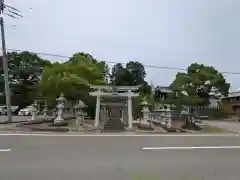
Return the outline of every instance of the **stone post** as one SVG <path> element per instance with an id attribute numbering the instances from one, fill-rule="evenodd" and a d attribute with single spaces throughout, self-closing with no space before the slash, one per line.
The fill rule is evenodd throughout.
<path id="1" fill-rule="evenodd" d="M 143 122 L 146 123 L 148 122 L 149 118 L 149 111 L 150 113 L 148 106 L 144 106 L 142 110 L 143 116 Z"/>
<path id="2" fill-rule="evenodd" d="M 104 118 L 104 108 L 101 104 L 100 106 L 100 113 L 99 124 L 101 124 L 103 122 Z"/>
<path id="3" fill-rule="evenodd" d="M 104 127 L 108 121 L 107 110 L 107 109 L 106 105 L 102 105 L 101 108 L 101 120 L 100 118 L 101 122 L 99 126 L 101 126 L 98 128 L 103 129 L 104 129 Z"/>
<path id="4" fill-rule="evenodd" d="M 104 109 L 105 114 L 104 112 L 106 121 L 104 122 L 108 122 L 109 118 L 108 120 L 108 112 L 107 105 Z"/>
<path id="5" fill-rule="evenodd" d="M 73 115 L 76 119 L 78 117 L 78 113 L 80 109 L 79 108 L 78 106 L 79 102 L 73 106 Z"/>
<path id="6" fill-rule="evenodd" d="M 65 120 L 63 118 L 63 113 L 65 106 L 65 104 L 64 104 L 66 100 L 63 93 L 62 92 L 59 98 L 57 98 L 58 103 L 57 108 L 57 117 L 54 121 L 55 124 L 60 123 Z"/>
<path id="7" fill-rule="evenodd" d="M 128 96 L 128 129 L 131 130 L 132 128 L 132 100 L 130 95 L 131 91 L 132 90 L 128 90 L 129 95 Z"/>
<path id="8" fill-rule="evenodd" d="M 121 110 L 121 120 L 124 125 L 124 108 L 121 108 L 120 112 Z"/>
<path id="9" fill-rule="evenodd" d="M 94 127 L 96 130 L 99 126 L 99 122 L 100 110 L 100 95 L 97 96 L 96 105 L 95 120 Z"/>
<path id="10" fill-rule="evenodd" d="M 172 128 L 172 110 L 170 109 L 165 110 L 167 111 L 167 128 Z"/>
<path id="11" fill-rule="evenodd" d="M 37 120 L 36 119 L 37 113 L 37 109 L 38 105 L 36 100 L 34 100 L 34 103 L 32 105 L 32 109 L 31 116 L 32 114 L 31 121 Z"/>
<path id="12" fill-rule="evenodd" d="M 128 108 L 126 104 L 123 111 L 124 111 L 124 116 L 123 121 L 125 126 L 128 126 Z"/>
<path id="13" fill-rule="evenodd" d="M 45 102 L 43 111 L 44 115 L 44 120 L 48 120 L 48 113 L 47 115 L 48 109 L 47 102 Z"/>

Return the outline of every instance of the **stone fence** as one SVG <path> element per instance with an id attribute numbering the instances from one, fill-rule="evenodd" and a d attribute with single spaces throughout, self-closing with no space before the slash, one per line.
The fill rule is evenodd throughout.
<path id="1" fill-rule="evenodd" d="M 172 128 L 172 110 L 168 109 L 162 109 L 151 111 L 146 107 L 144 107 L 142 111 L 143 115 L 143 122 L 146 123 L 155 123 L 160 124 L 168 128 Z"/>

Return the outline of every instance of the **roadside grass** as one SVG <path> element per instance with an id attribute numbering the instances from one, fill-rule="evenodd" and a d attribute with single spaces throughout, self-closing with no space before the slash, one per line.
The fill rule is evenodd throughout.
<path id="1" fill-rule="evenodd" d="M 138 171 L 134 172 L 133 170 L 131 180 L 147 180 L 145 179 L 150 180 L 161 180 L 161 178 L 159 178 L 159 176 L 152 172 L 146 172 L 146 170 L 142 170 L 141 172 Z"/>
<path id="2" fill-rule="evenodd" d="M 142 170 L 135 170 L 135 171 L 133 170 L 131 174 L 133 175 L 130 178 L 130 180 L 165 180 L 165 178 L 160 176 L 156 171 L 148 170 L 150 171 Z M 197 178 L 193 175 L 182 175 L 184 176 L 179 176 L 178 179 L 181 180 L 199 180 L 199 178 Z"/>
<path id="3" fill-rule="evenodd" d="M 162 178 L 159 176 L 151 174 L 147 174 L 141 173 L 142 174 L 138 174 L 138 175 L 133 177 L 133 178 L 130 179 L 132 180 L 163 180 L 166 178 Z M 185 177 L 179 177 L 179 180 L 197 180 L 199 179 L 192 176 L 187 177 L 187 176 Z"/>
<path id="4" fill-rule="evenodd" d="M 212 132 L 215 133 L 213 132 L 218 133 L 230 132 L 228 130 L 221 128 L 213 126 L 205 125 L 203 127 L 202 125 L 202 130 L 200 131 L 205 132 Z"/>

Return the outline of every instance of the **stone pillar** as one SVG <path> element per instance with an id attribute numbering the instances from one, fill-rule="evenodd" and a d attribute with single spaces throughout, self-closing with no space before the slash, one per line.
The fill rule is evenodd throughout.
<path id="1" fill-rule="evenodd" d="M 76 124 L 78 130 L 79 126 L 84 126 L 84 118 L 85 114 L 82 110 L 81 108 L 77 113 Z"/>
<path id="2" fill-rule="evenodd" d="M 31 121 L 32 121 L 36 120 L 37 112 L 37 105 L 38 107 L 37 102 L 35 99 L 34 102 L 32 105 L 32 109 L 31 116 L 32 114 Z"/>
<path id="3" fill-rule="evenodd" d="M 104 105 L 102 112 L 103 113 L 102 118 L 103 120 L 102 121 L 104 122 L 104 126 L 107 121 L 107 116 L 106 107 Z"/>
<path id="4" fill-rule="evenodd" d="M 107 106 L 105 109 L 105 113 L 107 121 L 109 120 L 109 112 Z"/>
<path id="5" fill-rule="evenodd" d="M 106 121 L 107 123 L 109 119 L 108 114 L 108 109 L 109 108 L 105 107 L 105 115 Z"/>
<path id="6" fill-rule="evenodd" d="M 124 122 L 124 108 L 122 108 L 120 109 L 121 113 L 121 120 L 123 124 Z"/>
<path id="7" fill-rule="evenodd" d="M 127 126 L 128 126 L 128 109 L 127 105 L 126 105 L 123 111 L 124 111 L 123 114 L 124 112 L 123 122 L 124 120 L 124 125 Z"/>
<path id="8" fill-rule="evenodd" d="M 56 124 L 61 122 L 64 121 L 63 116 L 63 112 L 65 107 L 65 103 L 64 105 L 66 98 L 65 100 L 64 95 L 62 92 L 60 96 L 57 100 L 58 101 L 57 110 L 57 117 L 54 121 L 55 124 L 56 122 Z"/>
<path id="9" fill-rule="evenodd" d="M 97 128 L 99 127 L 99 123 L 100 113 L 100 95 L 97 96 L 96 105 L 95 120 L 95 122 L 94 127 Z"/>
<path id="10" fill-rule="evenodd" d="M 131 91 L 132 90 L 128 90 L 129 95 L 128 96 L 128 128 L 131 129 L 132 129 L 132 99 L 130 95 Z"/>
<path id="11" fill-rule="evenodd" d="M 171 128 L 172 126 L 172 111 L 169 109 L 167 109 L 166 111 L 166 115 L 167 119 L 166 117 L 167 121 L 166 124 L 167 128 Z"/>
<path id="12" fill-rule="evenodd" d="M 103 108 L 101 104 L 100 104 L 99 117 L 99 123 L 100 125 L 103 119 Z"/>
<path id="13" fill-rule="evenodd" d="M 143 115 L 143 122 L 146 123 L 148 122 L 149 118 L 149 113 L 148 115 L 149 111 L 149 108 L 146 106 L 144 106 L 142 111 Z"/>
<path id="14" fill-rule="evenodd" d="M 101 106 L 101 111 L 100 116 L 101 114 L 100 118 L 100 122 L 101 126 L 104 126 L 108 120 L 107 117 L 107 111 L 106 106 L 102 105 L 104 106 Z"/>
<path id="15" fill-rule="evenodd" d="M 48 113 L 47 115 L 48 109 L 47 102 L 45 102 L 43 111 L 44 115 L 44 120 L 48 120 Z"/>

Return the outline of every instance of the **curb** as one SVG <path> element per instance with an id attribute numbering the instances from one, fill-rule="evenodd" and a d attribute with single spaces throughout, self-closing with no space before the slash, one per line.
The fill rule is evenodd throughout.
<path id="1" fill-rule="evenodd" d="M 69 132 L 69 129 L 68 128 L 64 128 L 60 127 L 62 128 L 58 127 L 34 127 L 30 125 L 21 125 L 21 127 L 26 128 L 33 131 L 37 131 L 52 132 Z"/>
<path id="2" fill-rule="evenodd" d="M 16 121 L 10 122 L 6 121 L 4 122 L 0 122 L 0 126 L 2 124 L 15 124 L 28 122 L 28 120 L 23 120 L 21 121 Z"/>

